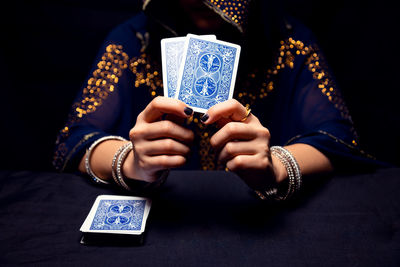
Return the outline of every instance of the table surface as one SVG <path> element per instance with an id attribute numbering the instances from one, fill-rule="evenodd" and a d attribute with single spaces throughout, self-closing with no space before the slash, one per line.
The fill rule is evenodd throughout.
<path id="1" fill-rule="evenodd" d="M 272 205 L 258 200 L 245 184 L 232 172 L 172 171 L 162 190 L 155 196 L 146 228 L 144 244 L 140 246 L 121 247 L 115 246 L 84 246 L 79 243 L 81 235 L 79 229 L 97 196 L 103 194 L 124 194 L 114 188 L 100 187 L 92 184 L 87 177 L 71 174 L 48 173 L 25 171 L 0 171 L 0 265 L 29 264 L 43 266 L 77 265 L 110 266 L 128 264 L 143 266 L 341 266 L 400 266 L 400 169 L 394 168 L 356 175 L 338 175 L 328 178 L 316 178 L 305 182 L 304 190 L 297 200 L 290 203 Z"/>

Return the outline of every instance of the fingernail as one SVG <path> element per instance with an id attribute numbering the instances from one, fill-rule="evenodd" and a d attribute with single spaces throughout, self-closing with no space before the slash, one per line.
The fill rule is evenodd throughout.
<path id="1" fill-rule="evenodd" d="M 189 116 L 190 115 L 192 115 L 193 111 L 193 109 L 189 107 L 185 107 L 184 109 L 184 113 Z"/>
<path id="2" fill-rule="evenodd" d="M 208 120 L 209 116 L 207 113 L 203 115 L 200 119 L 202 122 L 206 122 Z"/>

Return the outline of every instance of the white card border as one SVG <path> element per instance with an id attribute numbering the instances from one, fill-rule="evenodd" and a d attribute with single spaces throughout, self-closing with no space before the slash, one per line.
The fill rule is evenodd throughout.
<path id="1" fill-rule="evenodd" d="M 165 38 L 161 40 L 161 51 L 162 69 L 163 89 L 164 98 L 165 97 L 169 97 L 168 95 L 167 80 L 166 57 L 165 44 L 167 43 L 181 41 L 185 42 L 186 37 L 173 37 L 171 38 Z M 179 71 L 178 74 L 179 76 Z"/>
<path id="2" fill-rule="evenodd" d="M 183 41 L 181 42 L 185 43 L 187 36 L 183 36 L 181 37 L 177 37 L 165 38 L 161 40 L 161 51 L 162 71 L 163 91 L 164 98 L 165 97 L 169 97 L 167 84 L 166 82 L 168 77 L 167 76 L 167 70 L 166 65 L 167 67 L 166 52 L 165 48 L 166 43 Z M 201 37 L 207 40 L 211 40 L 212 41 L 217 40 L 216 35 L 211 34 L 205 35 L 199 35 L 189 34 L 197 37 Z M 176 78 L 179 78 L 179 72 L 180 68 L 179 66 L 178 73 L 178 77 Z M 175 99 L 175 98 L 176 93 L 173 97 L 170 97 Z M 180 66 L 183 63 L 181 62 Z M 182 59 L 183 61 L 183 56 Z M 178 82 L 179 84 L 179 79 Z"/>
<path id="3" fill-rule="evenodd" d="M 184 48 L 184 52 L 182 56 L 182 63 L 184 63 L 187 55 L 187 50 L 190 38 L 209 41 L 217 43 L 222 45 L 226 45 L 231 46 L 237 49 L 237 52 L 235 56 L 235 60 L 234 65 L 231 82 L 229 91 L 228 100 L 233 98 L 233 96 L 236 79 L 238 66 L 240 55 L 241 50 L 241 46 L 236 44 L 231 43 L 219 40 L 211 40 L 204 38 L 201 36 L 194 35 L 189 33 L 186 37 Z M 181 90 L 181 82 L 183 74 L 184 66 L 184 64 L 181 64 L 179 71 L 178 79 L 178 83 L 176 93 L 174 99 L 178 99 L 180 88 Z M 202 108 L 194 107 L 190 107 L 196 112 L 202 113 L 206 113 L 208 110 Z"/>
<path id="4" fill-rule="evenodd" d="M 147 219 L 150 211 L 151 205 L 151 199 L 147 198 L 131 196 L 109 195 L 99 195 L 92 206 L 90 211 L 80 229 L 81 232 L 86 233 L 96 233 L 119 234 L 125 234 L 138 235 L 144 232 Z M 141 228 L 140 230 L 90 230 L 90 227 L 96 213 L 99 204 L 101 200 L 145 200 L 146 202 L 143 217 Z"/>

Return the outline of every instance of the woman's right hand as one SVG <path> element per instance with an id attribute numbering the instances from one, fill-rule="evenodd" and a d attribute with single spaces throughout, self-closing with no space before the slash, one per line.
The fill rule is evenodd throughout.
<path id="1" fill-rule="evenodd" d="M 151 182 L 156 181 L 160 174 L 160 171 L 181 166 L 186 163 L 187 157 L 190 152 L 190 145 L 194 139 L 194 135 L 192 131 L 182 126 L 184 120 L 193 115 L 193 110 L 181 101 L 164 97 L 155 97 L 148 105 L 138 116 L 135 126 L 131 129 L 129 135 L 130 139 L 133 144 L 133 150 L 126 159 L 122 167 L 124 175 L 129 178 Z"/>

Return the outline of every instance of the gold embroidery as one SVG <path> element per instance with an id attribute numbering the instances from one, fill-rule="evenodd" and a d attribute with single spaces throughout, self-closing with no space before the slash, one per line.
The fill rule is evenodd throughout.
<path id="1" fill-rule="evenodd" d="M 93 77 L 88 80 L 87 85 L 83 90 L 81 100 L 73 105 L 73 112 L 72 117 L 80 119 L 85 115 L 94 112 L 98 107 L 102 105 L 103 101 L 107 99 L 108 95 L 114 91 L 116 84 L 118 84 L 119 79 L 122 75 L 123 70 L 127 68 L 127 64 L 129 59 L 127 54 L 122 51 L 122 46 L 120 45 L 111 44 L 106 47 L 106 53 L 101 57 L 101 61 L 97 65 L 98 68 L 93 72 Z"/>
<path id="2" fill-rule="evenodd" d="M 153 66 L 149 64 L 151 60 L 148 57 L 146 53 L 142 53 L 139 58 L 133 58 L 130 62 L 129 67 L 132 72 L 135 76 L 135 81 L 134 85 L 136 89 L 137 88 L 144 85 L 144 86 L 148 87 L 150 93 L 152 97 L 158 96 L 157 90 L 163 88 L 162 79 L 158 70 L 159 66 L 153 62 Z"/>
<path id="3" fill-rule="evenodd" d="M 68 153 L 68 148 L 67 148 L 65 143 L 61 143 L 57 145 L 57 148 L 54 153 L 52 163 L 56 168 L 56 169 L 60 170 L 64 162 L 64 159 Z"/>
<path id="4" fill-rule="evenodd" d="M 247 76 L 247 80 L 242 88 L 254 88 L 253 84 L 257 83 L 259 89 L 255 91 L 242 91 L 236 93 L 236 97 L 244 106 L 249 107 L 254 104 L 255 100 L 266 98 L 268 94 L 274 90 L 274 82 L 273 78 L 284 68 L 294 68 L 295 59 L 299 54 L 307 57 L 306 65 L 309 71 L 313 73 L 313 78 L 320 81 L 318 86 L 322 93 L 328 97 L 328 98 L 341 113 L 344 118 L 351 120 L 348 110 L 342 99 L 336 90 L 332 81 L 320 60 L 320 56 L 317 49 L 311 46 L 305 46 L 303 42 L 289 38 L 280 42 L 279 53 L 275 65 L 263 74 L 259 73 L 252 73 Z M 128 67 L 128 55 L 122 51 L 122 46 L 113 44 L 106 47 L 106 51 L 93 74 L 92 78 L 88 80 L 88 84 L 84 89 L 81 101 L 74 104 L 72 114 L 70 114 L 68 122 L 65 127 L 61 130 L 57 142 L 58 147 L 53 161 L 55 166 L 59 165 L 68 152 L 65 144 L 59 144 L 60 137 L 67 137 L 69 130 L 69 125 L 83 117 L 85 115 L 95 111 L 111 93 L 115 90 L 115 86 L 122 74 L 122 71 Z M 146 53 L 142 53 L 139 58 L 133 58 L 129 63 L 129 68 L 135 76 L 135 87 L 146 86 L 152 97 L 159 95 L 158 89 L 162 88 L 162 80 L 160 74 L 158 65 L 150 65 L 150 61 Z M 188 124 L 193 122 L 196 126 L 195 129 L 198 136 L 200 136 L 200 147 L 199 151 L 201 164 L 203 170 L 211 170 L 216 168 L 215 163 L 215 155 L 210 144 L 210 129 L 201 123 L 198 118 L 189 118 Z M 258 83 L 260 75 L 265 77 L 261 84 Z M 358 145 L 356 139 L 351 143 L 355 146 Z M 217 5 L 218 0 L 210 1 Z M 353 134 L 356 136 L 354 129 Z"/>
<path id="5" fill-rule="evenodd" d="M 129 58 L 127 54 L 122 51 L 122 45 L 111 44 L 107 46 L 105 51 L 97 65 L 97 69 L 93 72 L 93 76 L 87 81 L 87 85 L 83 90 L 80 100 L 73 104 L 71 113 L 69 114 L 66 125 L 61 129 L 58 137 L 56 143 L 57 148 L 54 155 L 53 164 L 58 170 L 62 167 L 60 165 L 63 161 L 68 149 L 65 145 L 60 144 L 61 140 L 69 136 L 70 125 L 80 120 L 83 116 L 93 112 L 102 105 L 103 101 L 115 90 L 115 87 L 118 83 L 124 69 L 128 67 L 128 62 Z"/>
<path id="6" fill-rule="evenodd" d="M 273 77 L 277 75 L 282 70 L 288 67 L 293 69 L 294 67 L 296 56 L 302 55 L 307 57 L 305 63 L 308 69 L 312 74 L 313 78 L 319 81 L 318 87 L 321 91 L 335 107 L 340 111 L 341 115 L 344 119 L 349 120 L 353 125 L 351 117 L 342 97 L 337 90 L 332 78 L 330 77 L 326 67 L 321 59 L 321 56 L 317 48 L 310 45 L 306 46 L 303 42 L 292 38 L 287 38 L 289 39 L 280 41 L 280 45 L 278 57 L 273 67 L 267 70 L 265 77 L 267 82 L 262 83 L 257 93 L 251 93 L 241 92 L 237 95 L 237 99 L 244 105 L 253 105 L 256 100 L 264 98 L 274 89 Z M 249 80 L 255 79 L 256 75 L 253 73 L 248 76 Z M 355 138 L 358 139 L 357 134 L 353 127 L 351 130 Z M 357 141 L 354 140 L 353 144 L 357 146 Z"/>
<path id="7" fill-rule="evenodd" d="M 246 20 L 247 12 L 248 5 L 250 1 L 246 0 L 209 0 L 203 2 L 217 13 L 221 15 L 224 19 L 233 24 L 237 26 L 237 28 L 243 33 L 243 26 Z"/>

